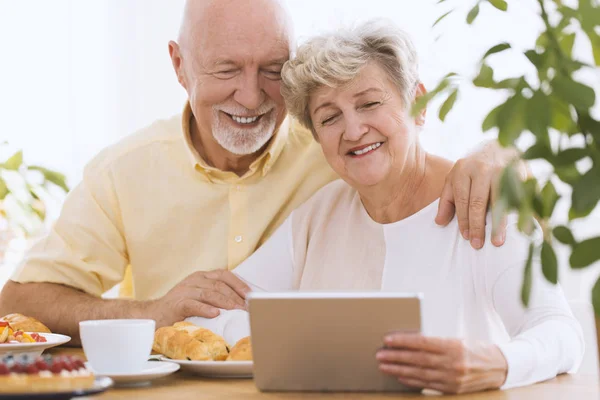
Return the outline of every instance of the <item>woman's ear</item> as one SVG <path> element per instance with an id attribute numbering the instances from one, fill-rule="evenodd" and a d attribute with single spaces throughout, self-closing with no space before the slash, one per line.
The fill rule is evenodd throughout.
<path id="1" fill-rule="evenodd" d="M 417 126 L 423 126 L 425 122 L 426 117 L 427 107 L 424 107 L 415 117 L 415 122 Z M 427 91 L 425 87 L 422 82 L 419 82 L 416 89 L 414 102 L 415 101 L 416 101 L 422 96 L 426 95 Z"/>

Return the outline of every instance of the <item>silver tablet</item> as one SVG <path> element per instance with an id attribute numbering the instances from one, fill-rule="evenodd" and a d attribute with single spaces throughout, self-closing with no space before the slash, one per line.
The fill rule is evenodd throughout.
<path id="1" fill-rule="evenodd" d="M 374 355 L 383 345 L 384 335 L 393 331 L 421 332 L 421 294 L 371 292 L 333 293 L 316 293 L 300 292 L 272 293 L 256 292 L 249 295 L 249 306 L 254 365 L 254 382 L 261 391 L 405 391 L 410 390 L 395 379 L 380 372 Z"/>

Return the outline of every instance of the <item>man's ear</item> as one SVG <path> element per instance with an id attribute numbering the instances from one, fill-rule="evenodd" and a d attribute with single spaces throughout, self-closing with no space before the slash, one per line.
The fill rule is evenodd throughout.
<path id="1" fill-rule="evenodd" d="M 418 115 L 415 116 L 415 122 L 417 126 L 423 126 L 425 122 L 427 110 L 427 106 L 420 111 Z M 419 82 L 416 89 L 414 101 L 416 101 L 422 96 L 426 95 L 427 91 L 425 87 L 422 82 Z"/>
<path id="2" fill-rule="evenodd" d="M 168 47 L 169 49 L 169 53 L 175 73 L 179 82 L 183 87 L 183 88 L 187 90 L 187 84 L 184 73 L 183 68 L 183 61 L 179 45 L 173 41 L 169 41 Z"/>

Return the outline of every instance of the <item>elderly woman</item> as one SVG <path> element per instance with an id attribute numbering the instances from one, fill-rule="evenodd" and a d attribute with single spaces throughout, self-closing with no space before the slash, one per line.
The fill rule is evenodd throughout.
<path id="1" fill-rule="evenodd" d="M 529 309 L 521 307 L 519 292 L 530 241 L 517 231 L 515 221 L 509 221 L 505 245 L 500 248 L 488 246 L 476 251 L 461 237 L 457 222 L 444 230 L 433 223 L 444 178 L 453 166 L 452 162 L 428 153 L 419 144 L 419 131 L 425 120 L 425 112 L 411 117 L 411 104 L 426 92 L 418 77 L 416 52 L 407 35 L 392 25 L 377 20 L 354 29 L 314 38 L 299 48 L 296 58 L 285 64 L 282 73 L 283 91 L 289 110 L 302 124 L 311 129 L 329 163 L 342 179 L 326 186 L 292 214 L 267 243 L 234 272 L 256 290 L 274 291 L 295 290 L 380 290 L 424 293 L 424 335 L 396 334 L 383 339 L 387 347 L 376 355 L 383 373 L 394 375 L 404 385 L 435 389 L 445 392 L 466 392 L 531 384 L 574 369 L 581 360 L 584 346 L 580 327 L 572 314 L 560 288 L 535 275 Z"/>

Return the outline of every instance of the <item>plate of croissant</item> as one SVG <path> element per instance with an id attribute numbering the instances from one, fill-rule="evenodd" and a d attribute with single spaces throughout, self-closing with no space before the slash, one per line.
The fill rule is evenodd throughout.
<path id="1" fill-rule="evenodd" d="M 252 351 L 250 337 L 245 337 L 232 344 L 226 342 L 224 338 L 208 329 L 197 326 L 189 322 L 177 322 L 173 326 L 163 327 L 156 330 L 153 346 L 153 351 L 161 355 L 161 360 L 174 362 L 180 365 L 182 370 L 191 372 L 202 376 L 216 378 L 252 378 Z"/>
<path id="2" fill-rule="evenodd" d="M 37 357 L 46 349 L 66 343 L 72 339 L 69 336 L 54 334 L 42 323 L 34 318 L 25 316 L 20 314 L 10 314 L 0 318 L 0 355 L 11 354 L 26 354 L 32 357 Z"/>

